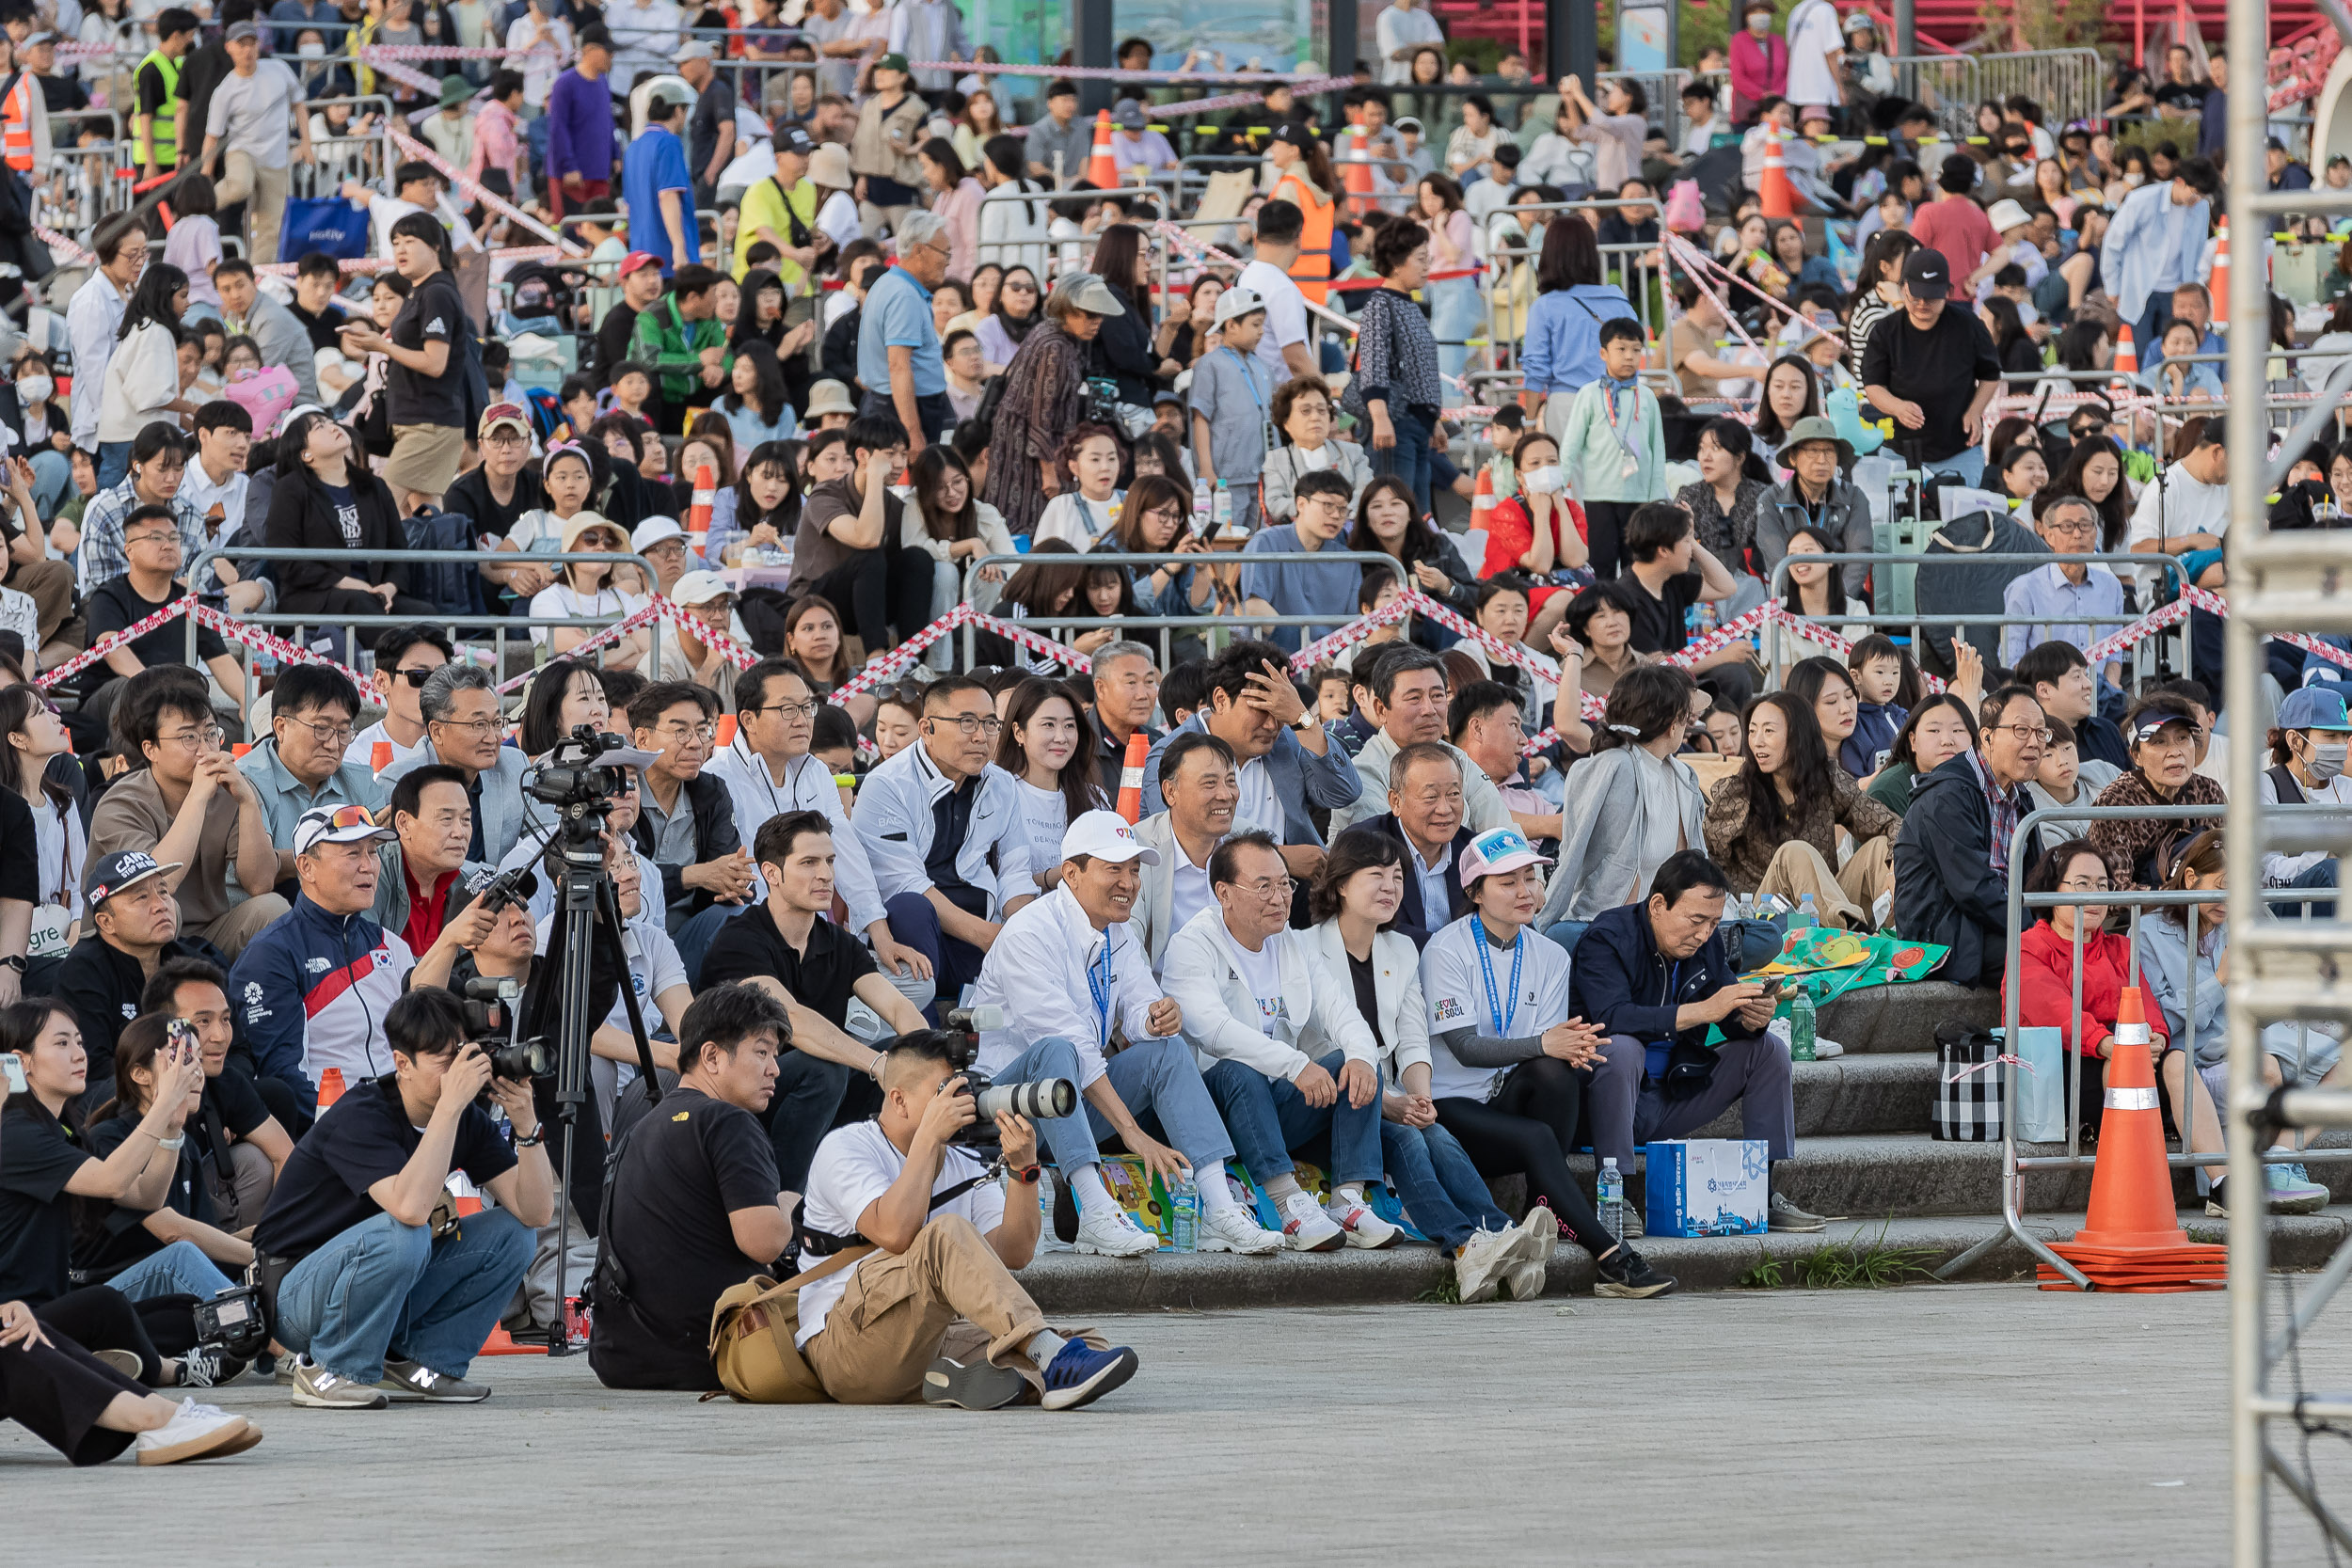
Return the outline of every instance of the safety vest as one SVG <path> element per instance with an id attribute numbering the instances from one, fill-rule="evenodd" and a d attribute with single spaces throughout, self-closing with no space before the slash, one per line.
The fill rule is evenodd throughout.
<path id="1" fill-rule="evenodd" d="M 151 160 L 159 168 L 175 168 L 178 161 L 176 140 L 177 131 L 173 106 L 178 91 L 182 63 L 155 49 L 150 52 L 141 62 L 141 69 L 151 64 L 156 68 L 164 85 L 164 104 L 150 119 L 150 130 L 135 140 L 135 153 L 142 166 Z M 149 150 L 151 135 L 152 152 Z"/>
<path id="2" fill-rule="evenodd" d="M 1327 281 L 1332 272 L 1332 234 L 1337 209 L 1333 198 L 1314 185 L 1300 170 L 1294 170 L 1278 182 L 1271 198 L 1290 200 L 1300 208 L 1304 221 L 1300 242 L 1302 252 L 1288 272 L 1310 301 L 1320 306 L 1327 301 Z"/>
<path id="3" fill-rule="evenodd" d="M 39 90 L 31 74 L 21 74 L 5 101 L 0 101 L 0 156 L 9 167 L 30 180 L 34 160 L 34 145 L 31 120 L 33 94 Z"/>

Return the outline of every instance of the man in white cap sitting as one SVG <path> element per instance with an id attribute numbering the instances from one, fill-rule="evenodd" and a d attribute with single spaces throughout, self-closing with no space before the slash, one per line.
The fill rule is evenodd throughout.
<path id="1" fill-rule="evenodd" d="M 1062 878 L 1053 893 L 1025 905 L 1007 921 L 983 962 L 972 1004 L 1002 1009 L 1002 1023 L 980 1032 L 977 1067 L 997 1084 L 1064 1078 L 1076 1084 L 1087 1105 L 1081 1115 L 1041 1121 L 1037 1126 L 1079 1209 L 1076 1250 L 1116 1257 L 1143 1256 L 1157 1249 L 1157 1237 L 1134 1223 L 1102 1180 L 1098 1142 L 1113 1134 L 1152 1172 L 1170 1181 L 1188 1169 L 1200 1194 L 1200 1250 L 1263 1254 L 1280 1249 L 1283 1236 L 1259 1227 L 1232 1196 L 1223 1166 L 1236 1152 L 1190 1049 L 1180 1037 L 1184 1012 L 1153 981 L 1150 960 L 1126 922 L 1139 890 L 1141 866 L 1159 858 L 1115 812 L 1096 809 L 1072 821 L 1062 842 Z M 1123 1030 L 1127 1049 L 1111 1054 L 1113 1037 Z M 1168 1142 L 1146 1132 L 1144 1117 Z"/>

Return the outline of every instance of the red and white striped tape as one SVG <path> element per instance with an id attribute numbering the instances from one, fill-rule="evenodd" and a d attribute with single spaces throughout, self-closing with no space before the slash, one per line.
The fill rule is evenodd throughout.
<path id="1" fill-rule="evenodd" d="M 37 677 L 35 684 L 45 690 L 51 689 L 103 658 L 114 650 L 145 636 L 158 627 L 196 608 L 199 602 L 194 594 L 186 594 L 119 631 L 103 638 L 82 652 Z"/>
<path id="2" fill-rule="evenodd" d="M 412 158 L 427 163 L 453 182 L 459 188 L 495 211 L 559 247 L 565 256 L 586 257 L 586 249 L 561 235 L 461 171 L 441 156 L 437 150 L 388 125 L 385 132 L 387 140 Z"/>

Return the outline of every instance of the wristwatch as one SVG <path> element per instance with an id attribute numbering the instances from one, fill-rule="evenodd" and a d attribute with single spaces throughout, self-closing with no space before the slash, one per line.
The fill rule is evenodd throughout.
<path id="1" fill-rule="evenodd" d="M 1320 726 L 1320 721 L 1316 712 L 1311 708 L 1290 726 L 1294 733 L 1303 734 Z"/>
<path id="2" fill-rule="evenodd" d="M 544 1143 L 547 1135 L 546 1125 L 542 1123 L 527 1135 L 517 1135 L 515 1140 L 515 1147 L 518 1148 L 536 1148 Z"/>
<path id="3" fill-rule="evenodd" d="M 21 975 L 26 973 L 28 966 L 28 960 L 25 957 L 17 955 L 0 956 L 0 969 L 13 970 Z"/>
<path id="4" fill-rule="evenodd" d="M 1041 1166 L 1035 1163 L 1017 1170 L 1009 1170 L 1008 1174 L 1015 1180 L 1025 1185 L 1036 1185 L 1041 1177 Z"/>

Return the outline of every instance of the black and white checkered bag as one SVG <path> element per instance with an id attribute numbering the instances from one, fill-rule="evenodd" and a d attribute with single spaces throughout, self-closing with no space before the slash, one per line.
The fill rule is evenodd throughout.
<path id="1" fill-rule="evenodd" d="M 2001 1042 L 1988 1032 L 1947 1026 L 1938 1037 L 1938 1078 L 1931 1132 L 1937 1141 L 1998 1142 L 2003 1136 L 2004 1097 Z"/>

